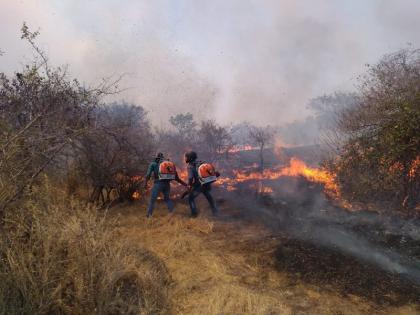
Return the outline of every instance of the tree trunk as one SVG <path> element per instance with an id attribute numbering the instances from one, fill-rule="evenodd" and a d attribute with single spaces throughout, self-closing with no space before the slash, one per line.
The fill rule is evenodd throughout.
<path id="1" fill-rule="evenodd" d="M 264 158 L 263 153 L 264 149 L 264 145 L 261 145 L 260 148 L 260 172 L 263 173 L 264 169 Z"/>

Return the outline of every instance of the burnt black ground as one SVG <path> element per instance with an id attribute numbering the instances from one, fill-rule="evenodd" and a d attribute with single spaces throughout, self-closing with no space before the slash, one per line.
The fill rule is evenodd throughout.
<path id="1" fill-rule="evenodd" d="M 322 185 L 313 184 L 303 178 L 285 177 L 273 182 L 264 183 L 274 188 L 274 194 L 258 196 L 246 186 L 234 193 L 218 191 L 219 202 L 232 204 L 241 211 L 224 216 L 225 220 L 241 220 L 261 223 L 272 231 L 272 235 L 278 239 L 278 245 L 275 254 L 276 268 L 289 274 L 292 279 L 298 280 L 346 295 L 351 294 L 367 298 L 378 304 L 400 306 L 409 303 L 420 303 L 420 224 L 415 220 L 408 220 L 396 215 L 386 215 L 369 211 L 350 212 L 340 208 L 325 197 Z"/>
<path id="2" fill-rule="evenodd" d="M 382 304 L 396 306 L 420 302 L 420 286 L 414 283 L 408 278 L 403 275 L 386 271 L 352 256 L 343 254 L 339 249 L 330 248 L 322 246 L 302 240 L 284 237 L 279 239 L 280 244 L 275 254 L 277 263 L 277 268 L 281 271 L 287 272 L 297 279 L 346 295 L 351 294 L 368 298 L 378 304 Z"/>

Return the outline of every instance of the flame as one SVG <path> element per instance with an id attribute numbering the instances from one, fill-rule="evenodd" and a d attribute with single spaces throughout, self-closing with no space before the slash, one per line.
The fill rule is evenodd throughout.
<path id="1" fill-rule="evenodd" d="M 336 176 L 330 172 L 324 169 L 311 167 L 307 166 L 305 162 L 295 157 L 289 160 L 289 165 L 285 166 L 279 166 L 272 169 L 266 169 L 262 172 L 256 170 L 257 164 L 242 169 L 232 170 L 231 175 L 223 175 L 213 184 L 224 187 L 229 192 L 237 191 L 239 189 L 238 184 L 249 182 L 248 188 L 252 186 L 260 193 L 267 194 L 273 193 L 273 188 L 267 185 L 266 181 L 263 186 L 263 181 L 276 180 L 282 177 L 297 177 L 301 176 L 311 182 L 322 184 L 325 192 L 328 196 L 338 200 L 340 199 L 340 193 L 338 185 L 336 181 Z M 181 179 L 187 180 L 188 174 L 187 169 L 178 169 L 178 174 Z M 413 174 L 420 169 L 420 156 L 413 163 L 412 172 Z M 136 200 L 140 198 L 140 193 L 134 192 L 132 197 Z M 176 188 L 172 197 L 179 197 L 181 194 Z M 136 176 L 131 179 L 134 181 L 143 179 L 141 176 Z M 245 146 L 245 150 L 253 150 L 252 146 Z M 259 182 L 258 186 L 254 186 L 255 182 Z M 222 174 L 227 173 L 221 170 Z"/>
<path id="2" fill-rule="evenodd" d="M 177 169 L 178 175 L 180 178 L 184 180 L 184 181 L 188 179 L 188 173 L 187 169 L 183 169 L 181 170 Z"/>
<path id="3" fill-rule="evenodd" d="M 132 195 L 132 199 L 135 200 L 139 200 L 141 196 L 139 192 L 137 191 L 135 191 Z"/>
<path id="4" fill-rule="evenodd" d="M 296 176 L 300 175 L 305 177 L 307 179 L 312 182 L 323 184 L 325 188 L 326 193 L 335 197 L 339 197 L 339 190 L 338 186 L 336 182 L 336 176 L 333 174 L 323 169 L 313 168 L 309 167 L 302 161 L 295 158 L 292 158 L 290 162 L 290 168 L 283 169 L 283 173 L 289 176 Z"/>
<path id="5" fill-rule="evenodd" d="M 136 176 L 132 176 L 131 179 L 133 182 L 139 181 L 143 180 L 143 176 L 138 175 Z"/>
<path id="6" fill-rule="evenodd" d="M 231 184 L 230 184 L 226 186 L 227 191 L 236 191 L 237 189 L 237 187 L 236 187 Z"/>
<path id="7" fill-rule="evenodd" d="M 235 153 L 243 151 L 250 151 L 258 149 L 257 147 L 254 147 L 250 145 L 237 145 L 239 146 L 234 146 L 234 147 L 229 149 L 228 152 L 231 153 Z"/>
<path id="8" fill-rule="evenodd" d="M 272 170 L 267 169 L 262 172 L 254 171 L 250 173 L 240 170 L 233 170 L 233 178 L 225 177 L 220 177 L 216 183 L 218 185 L 226 185 L 226 188 L 230 191 L 234 190 L 233 188 L 236 184 L 251 181 L 276 180 L 282 177 L 287 176 L 293 177 L 302 176 L 312 182 L 319 183 L 324 185 L 325 191 L 328 195 L 337 198 L 339 195 L 339 189 L 336 180 L 335 175 L 323 169 L 313 168 L 307 166 L 303 161 L 296 158 L 291 158 L 289 166 L 276 168 Z M 273 191 L 271 187 L 264 187 L 259 190 L 266 193 L 270 193 Z"/>
<path id="9" fill-rule="evenodd" d="M 260 191 L 258 192 L 268 194 L 273 193 L 273 189 L 271 187 L 265 186 L 267 187 L 261 187 Z"/>
<path id="10" fill-rule="evenodd" d="M 414 179 L 416 176 L 420 171 L 420 155 L 418 156 L 417 156 L 415 160 L 411 163 L 411 167 L 409 171 L 409 175 L 410 179 Z"/>

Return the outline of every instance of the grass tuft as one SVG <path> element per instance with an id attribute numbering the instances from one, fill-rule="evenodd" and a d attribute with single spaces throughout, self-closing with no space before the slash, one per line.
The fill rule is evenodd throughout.
<path id="1" fill-rule="evenodd" d="M 129 246 L 117 238 L 116 227 L 119 223 L 114 219 L 110 219 L 93 208 L 72 200 L 66 199 L 64 195 L 47 183 L 41 187 L 33 190 L 30 197 L 18 208 L 5 214 L 0 241 L 0 314 L 164 314 L 169 308 L 167 289 L 170 279 L 164 263 L 156 256 L 149 251 L 138 246 Z"/>

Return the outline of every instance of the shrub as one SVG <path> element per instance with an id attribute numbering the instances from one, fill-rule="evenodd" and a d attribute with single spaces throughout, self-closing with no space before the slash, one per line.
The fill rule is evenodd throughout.
<path id="1" fill-rule="evenodd" d="M 397 203 L 409 208 L 414 208 L 420 200 L 420 164 L 420 50 L 403 50 L 384 57 L 378 64 L 369 67 L 369 71 L 361 79 L 358 101 L 354 106 L 345 108 L 338 114 L 336 128 L 338 133 L 341 137 L 341 150 L 339 159 L 333 163 L 333 169 L 337 172 L 339 181 L 345 193 L 351 198 L 366 201 L 374 199 Z"/>

